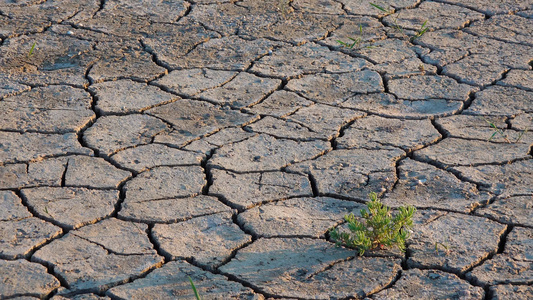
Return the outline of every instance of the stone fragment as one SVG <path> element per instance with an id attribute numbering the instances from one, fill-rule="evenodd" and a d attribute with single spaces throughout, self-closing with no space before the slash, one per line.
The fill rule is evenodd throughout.
<path id="1" fill-rule="evenodd" d="M 533 226 L 533 196 L 514 196 L 516 197 L 502 198 L 498 199 L 486 206 L 476 210 L 476 214 L 483 216 L 486 216 L 504 223 L 511 224 L 515 224 L 525 226 Z"/>
<path id="2" fill-rule="evenodd" d="M 94 46 L 94 42 L 57 34 L 50 31 L 42 33 L 31 32 L 33 33 L 8 39 L 2 45 L 2 57 L 0 57 L 0 73 L 6 74 L 11 81 L 33 86 L 68 85 L 79 87 L 86 87 L 89 83 L 84 74 L 96 58 L 90 52 Z M 16 13 L 33 18 L 35 15 L 28 14 L 30 11 L 20 11 Z M 54 5 L 78 5 L 71 3 L 58 3 L 50 2 Z M 31 56 L 28 55 L 34 44 L 35 46 Z M 60 0 L 57 2 L 65 2 L 70 0 Z M 85 1 L 89 4 L 97 2 Z M 21 29 L 17 34 L 23 34 Z M 43 14 L 40 10 L 37 14 Z M 28 9 L 23 6 L 22 10 Z M 45 12 L 47 18 L 50 16 Z"/>
<path id="3" fill-rule="evenodd" d="M 161 104 L 165 104 L 174 100 L 180 99 L 179 97 L 163 91 L 159 88 L 142 83 L 136 82 L 129 79 L 93 84 L 88 90 L 94 93 L 97 99 L 95 108 L 101 115 L 124 113 L 129 113 L 142 112 L 145 110 Z"/>
<path id="4" fill-rule="evenodd" d="M 393 95 L 385 93 L 374 93 L 372 94 L 356 95 L 339 104 L 339 106 L 361 110 L 387 117 L 397 117 L 415 119 L 424 119 L 429 117 L 444 116 L 451 115 L 457 113 L 462 109 L 464 105 L 462 101 L 456 101 L 440 99 L 432 99 L 411 101 L 397 98 Z"/>
<path id="5" fill-rule="evenodd" d="M 397 160 L 404 156 L 405 152 L 398 149 L 368 150 L 359 149 L 349 150 L 340 149 L 328 153 L 315 159 L 295 164 L 287 168 L 287 171 L 308 174 L 316 181 L 318 192 L 321 196 L 336 196 L 347 197 L 366 200 L 369 193 L 374 192 L 381 194 L 386 191 L 391 189 L 397 179 L 395 165 Z"/>
<path id="6" fill-rule="evenodd" d="M 468 27 L 466 31 L 475 35 L 513 43 L 523 44 L 533 46 L 532 37 L 533 39 L 533 30 L 531 27 L 531 19 L 525 18 L 518 15 L 495 15 L 489 19 L 474 23 L 473 26 Z"/>
<path id="7" fill-rule="evenodd" d="M 126 202 L 138 202 L 146 200 L 150 200 L 170 198 L 181 197 L 190 197 L 200 194 L 204 185 L 206 184 L 204 170 L 199 166 L 183 166 L 181 167 L 158 167 L 142 173 L 137 176 L 126 183 L 123 190 L 126 192 Z"/>
<path id="8" fill-rule="evenodd" d="M 275 46 L 283 45 L 278 42 L 273 42 L 265 39 L 245 40 L 236 36 L 231 36 L 219 38 L 211 39 L 199 45 L 189 52 L 184 56 L 176 58 L 167 62 L 168 66 L 173 69 L 183 69 L 204 68 L 219 69 L 231 71 L 243 71 L 249 67 L 252 62 L 267 54 L 269 50 L 273 50 Z M 193 13 L 202 9 L 198 7 L 199 9 L 193 10 Z"/>
<path id="9" fill-rule="evenodd" d="M 312 196 L 312 189 L 307 177 L 302 175 L 279 172 L 251 173 L 243 174 L 233 173 L 228 171 L 213 169 L 211 172 L 213 182 L 209 189 L 209 194 L 221 197 L 233 207 L 243 210 L 264 202 L 286 199 L 288 197 L 294 197 L 298 196 L 303 197 L 308 196 Z"/>
<path id="10" fill-rule="evenodd" d="M 298 77 L 305 74 L 326 72 L 333 73 L 353 72 L 358 71 L 370 64 L 362 58 L 356 58 L 334 51 L 329 50 L 327 47 L 319 45 L 315 43 L 307 43 L 300 46 L 284 47 L 276 51 L 271 55 L 265 56 L 253 64 L 250 71 L 265 76 L 287 79 Z"/>
<path id="11" fill-rule="evenodd" d="M 36 88 L 22 94 L 6 98 L 0 103 L 0 130 L 6 130 L 26 132 L 27 131 L 35 131 L 51 133 L 56 133 L 77 132 L 95 118 L 95 114 L 91 109 L 91 99 L 90 94 L 82 90 L 67 86 L 49 86 Z"/>
<path id="12" fill-rule="evenodd" d="M 299 11 L 307 13 L 311 13 L 328 14 L 342 15 L 344 12 L 340 3 L 334 2 L 331 3 L 326 1 L 316 0 L 296 0 L 290 5 L 294 7 L 295 11 Z"/>
<path id="13" fill-rule="evenodd" d="M 64 296 L 57 294 L 53 297 L 50 299 L 55 300 L 110 300 L 112 299 L 106 296 L 102 297 L 95 294 L 89 293 L 91 294 L 80 294 L 73 296 Z M 61 290 L 58 292 L 61 293 Z"/>
<path id="14" fill-rule="evenodd" d="M 224 35 L 230 36 L 235 34 L 254 37 L 262 37 L 274 40 L 281 40 L 290 42 L 296 44 L 303 44 L 307 41 L 312 40 L 316 40 L 325 37 L 332 30 L 342 22 L 336 15 L 306 13 L 299 10 L 295 11 L 290 6 L 285 3 L 272 4 L 260 1 L 247 0 L 240 2 L 237 6 L 233 3 L 226 3 L 215 5 L 205 5 L 197 6 L 188 16 L 212 30 L 216 30 Z"/>
<path id="15" fill-rule="evenodd" d="M 266 239 L 262 238 L 256 241 L 249 246 L 238 251 L 236 256 L 227 264 L 219 268 L 223 274 L 229 274 L 254 286 L 263 293 L 272 294 L 282 297 L 297 297 L 318 299 L 345 298 L 362 298 L 381 289 L 391 283 L 401 268 L 399 259 L 375 257 L 354 257 L 354 251 L 336 247 L 327 241 L 305 238 L 282 238 Z"/>
<path id="16" fill-rule="evenodd" d="M 496 254 L 492 259 L 485 261 L 482 265 L 475 268 L 470 272 L 466 274 L 466 278 L 470 280 L 475 284 L 484 286 L 488 285 L 503 284 L 518 284 L 522 285 L 531 283 L 533 279 L 533 230 L 530 228 L 515 227 L 508 235 L 503 253 Z"/>
<path id="17" fill-rule="evenodd" d="M 474 166 L 482 164 L 504 164 L 519 159 L 528 158 L 529 149 L 530 145 L 523 143 L 495 143 L 486 141 L 474 140 L 467 140 L 455 138 L 446 138 L 438 143 L 414 152 L 413 158 L 427 162 L 436 162 L 443 166 L 449 167 L 452 166 Z"/>
<path id="18" fill-rule="evenodd" d="M 316 198 L 294 198 L 264 205 L 250 209 L 238 215 L 238 221 L 244 229 L 259 237 L 307 237 L 324 238 L 324 234 L 331 228 L 340 223 L 344 216 L 352 212 L 356 212 L 365 207 L 361 204 L 356 202 L 347 201 L 324 197 Z"/>
<path id="19" fill-rule="evenodd" d="M 261 300 L 265 299 L 260 295 L 257 295 L 251 290 L 234 281 L 229 281 L 226 277 L 205 271 L 184 261 L 171 261 L 160 268 L 153 271 L 145 277 L 124 285 L 112 288 L 105 293 L 113 298 L 132 299 L 146 299 L 150 298 L 167 299 L 179 297 L 181 299 L 191 299 L 195 298 L 194 292 L 191 288 L 189 277 L 193 282 L 199 294 L 206 299 L 236 299 Z"/>
<path id="20" fill-rule="evenodd" d="M 409 77 L 414 75 L 435 74 L 438 69 L 434 66 L 425 63 L 417 56 L 428 51 L 418 46 L 414 46 L 407 41 L 399 39 L 387 39 L 372 43 L 370 48 L 364 47 L 357 50 L 357 54 L 376 64 L 369 67 L 371 69 L 377 71 L 388 79 L 392 78 Z"/>
<path id="21" fill-rule="evenodd" d="M 133 115 L 115 116 L 106 116 L 99 118 L 93 126 L 84 132 L 83 139 L 89 146 L 99 150 L 100 155 L 107 157 L 121 150 L 129 147 L 147 144 L 151 143 L 155 136 L 169 130 L 168 126 L 162 121 L 154 117 L 142 114 L 131 114 Z"/>
<path id="22" fill-rule="evenodd" d="M 439 169 L 431 165 L 407 158 L 399 163 L 398 170 L 399 178 L 393 190 L 387 194 L 383 201 L 386 205 L 394 207 L 405 206 L 411 205 L 420 208 L 434 208 L 457 211 L 458 212 L 470 212 L 476 207 L 490 200 L 491 194 L 484 192 L 478 190 L 474 184 L 460 180 L 451 173 Z"/>
<path id="23" fill-rule="evenodd" d="M 444 29 L 426 33 L 414 42 L 432 50 L 431 52 L 421 54 L 422 60 L 429 64 L 436 65 L 442 68 L 442 74 L 455 78 L 460 82 L 481 86 L 491 85 L 502 77 L 504 73 L 511 69 L 531 69 L 527 63 L 530 59 L 530 55 L 525 54 L 533 52 L 533 47 L 529 46 L 503 42 L 492 39 L 477 36 L 461 31 Z"/>
<path id="24" fill-rule="evenodd" d="M 485 116 L 463 115 L 457 115 L 448 117 L 436 119 L 435 122 L 441 129 L 445 131 L 447 137 L 453 137 L 469 139 L 478 139 L 484 141 L 490 141 L 502 143 L 509 143 L 514 142 L 518 139 L 520 132 L 511 130 L 507 130 L 508 124 L 505 123 L 506 118 L 499 116 Z M 493 128 L 491 124 L 495 125 L 503 134 L 497 133 L 495 128 Z M 523 143 L 528 140 L 528 137 L 522 136 L 520 140 L 524 139 Z"/>
<path id="25" fill-rule="evenodd" d="M 533 160 L 524 160 L 502 165 L 486 165 L 474 167 L 455 167 L 451 169 L 459 173 L 460 176 L 469 180 L 470 181 L 478 183 L 484 188 L 489 190 L 504 197 L 515 195 L 533 194 Z"/>
<path id="26" fill-rule="evenodd" d="M 65 182 L 63 183 L 67 186 L 77 186 L 93 188 L 103 188 L 114 189 L 119 187 L 119 185 L 130 177 L 132 173 L 117 168 L 108 162 L 101 158 L 84 156 L 72 156 L 67 159 L 67 168 L 64 177 Z"/>
<path id="27" fill-rule="evenodd" d="M 466 101 L 468 98 L 470 93 L 476 90 L 474 87 L 464 84 L 457 83 L 454 79 L 442 76 L 415 76 L 410 78 L 402 78 L 390 80 L 389 85 L 390 92 L 399 98 L 409 100 L 419 100 L 440 99 L 460 101 Z"/>
<path id="28" fill-rule="evenodd" d="M 286 118 L 288 120 L 300 123 L 314 132 L 326 135 L 326 139 L 328 134 L 335 135 L 341 130 L 341 127 L 358 118 L 365 116 L 365 114 L 361 112 L 349 109 L 339 108 L 321 104 L 317 104 L 306 107 L 300 109 Z"/>
<path id="29" fill-rule="evenodd" d="M 304 125 L 292 120 L 279 119 L 273 117 L 267 116 L 258 121 L 243 127 L 247 130 L 258 133 L 262 133 L 279 138 L 286 138 L 296 140 L 307 141 L 317 139 L 328 139 L 338 134 L 336 131 L 316 132 Z"/>
<path id="30" fill-rule="evenodd" d="M 158 64 L 164 66 L 169 69 L 177 69 L 186 73 L 190 71 L 195 74 L 198 70 L 183 70 L 179 63 L 185 56 L 197 47 L 213 38 L 220 38 L 221 36 L 215 31 L 209 30 L 192 19 L 188 18 L 183 18 L 175 23 L 168 23 L 168 21 L 161 23 L 153 23 L 140 29 L 138 33 L 142 34 L 142 42 L 145 50 L 154 55 L 157 60 Z M 190 11 L 192 12 L 202 6 L 197 6 Z"/>
<path id="31" fill-rule="evenodd" d="M 476 92 L 475 99 L 470 107 L 465 112 L 465 114 L 504 116 L 510 116 L 525 112 L 529 112 L 533 110 L 533 93 L 529 91 L 524 90 L 511 87 L 493 86 L 477 93 Z"/>
<path id="32" fill-rule="evenodd" d="M 256 134 L 251 132 L 245 131 L 241 128 L 235 127 L 230 127 L 221 130 L 213 134 L 203 138 L 199 140 L 194 141 L 185 147 L 184 149 L 197 152 L 202 153 L 206 155 L 211 155 L 213 151 L 221 146 L 238 142 L 242 141 L 256 135 Z"/>
<path id="33" fill-rule="evenodd" d="M 25 164 L 7 164 L 3 166 L 0 166 L 0 189 L 17 189 L 25 187 L 38 186 L 60 186 L 66 165 L 67 158 L 51 158 Z"/>
<path id="34" fill-rule="evenodd" d="M 24 35 L 30 33 L 41 32 L 50 26 L 50 24 L 62 22 L 74 16 L 82 16 L 89 17 L 97 11 L 99 6 L 97 1 L 85 1 L 81 3 L 75 2 L 68 0 L 58 0 L 50 2 L 33 1 L 15 2 L 9 2 L 5 1 L 0 4 L 0 8 L 3 12 L 2 17 L 2 27 L 0 30 L 0 37 L 11 37 L 19 35 Z"/>
<path id="35" fill-rule="evenodd" d="M 31 251 L 61 234 L 62 232 L 61 228 L 34 217 L 29 217 L 29 218 L 7 221 L 0 221 L 0 258 L 13 260 L 18 258 L 27 257 L 30 255 Z"/>
<path id="36" fill-rule="evenodd" d="M 217 213 L 231 211 L 231 208 L 221 203 L 217 198 L 203 195 L 199 195 L 194 197 L 165 199 L 158 200 L 136 201 L 127 201 L 122 204 L 122 208 L 119 212 L 119 216 L 125 219 L 139 222 L 160 223 L 172 223 L 184 221 L 189 219 Z"/>
<path id="37" fill-rule="evenodd" d="M 443 299 L 475 299 L 479 300 L 484 299 L 485 294 L 482 288 L 473 286 L 458 277 L 454 274 L 443 272 L 439 270 L 429 270 L 411 269 L 406 271 L 402 271 L 402 275 L 398 281 L 391 287 L 373 295 L 373 299 L 379 300 L 392 299 L 409 299 L 409 298 L 422 300 Z"/>
<path id="38" fill-rule="evenodd" d="M 20 191 L 22 195 L 35 214 L 44 219 L 55 223 L 67 229 L 74 229 L 85 225 L 94 223 L 112 214 L 119 199 L 119 192 L 116 190 L 94 190 L 85 188 L 61 187 L 37 187 L 39 188 L 24 189 Z"/>
<path id="39" fill-rule="evenodd" d="M 232 220 L 232 213 L 227 212 L 194 218 L 188 221 L 172 224 L 155 224 L 152 235 L 155 241 L 167 258 L 174 260 L 186 258 L 192 259 L 196 262 L 211 269 L 215 269 L 230 258 L 233 252 L 247 243 L 251 242 L 251 237 L 243 232 Z"/>
<path id="40" fill-rule="evenodd" d="M 22 204 L 21 200 L 14 192 L 10 191 L 0 191 L 0 206 L 2 209 L 0 212 L 0 222 L 4 221 L 8 221 L 20 219 L 27 218 L 32 216 L 28 211 Z"/>
<path id="41" fill-rule="evenodd" d="M 181 100 L 176 102 L 161 106 L 147 111 L 150 114 L 163 119 L 172 124 L 173 131 L 167 134 L 162 134 L 157 136 L 154 141 L 160 143 L 181 147 L 190 142 L 208 134 L 216 132 L 224 128 L 244 125 L 254 120 L 257 116 L 246 114 L 226 107 L 222 108 L 204 101 L 188 100 Z"/>
<path id="42" fill-rule="evenodd" d="M 522 131 L 528 130 L 529 131 L 533 129 L 533 113 L 528 113 L 530 114 L 520 114 L 514 118 L 511 122 L 512 128 Z"/>
<path id="43" fill-rule="evenodd" d="M 248 109 L 252 113 L 263 115 L 268 115 L 276 117 L 282 117 L 293 113 L 302 107 L 306 107 L 314 103 L 302 97 L 295 93 L 283 90 L 278 90 L 273 93 L 264 100 Z"/>
<path id="44" fill-rule="evenodd" d="M 377 72 L 368 70 L 361 70 L 363 71 L 337 74 L 324 74 L 306 75 L 299 79 L 291 79 L 286 86 L 288 90 L 296 92 L 307 98 L 320 103 L 327 104 L 337 104 L 357 94 L 363 94 L 367 93 L 380 92 L 384 91 L 383 83 L 381 77 Z"/>
<path id="45" fill-rule="evenodd" d="M 322 154 L 329 149 L 330 145 L 324 141 L 297 142 L 292 140 L 280 139 L 276 139 L 267 135 L 258 135 L 241 142 L 221 147 L 208 162 L 208 167 L 221 168 L 237 172 L 270 171 L 278 170 L 291 164 L 302 161 L 314 158 Z"/>
<path id="46" fill-rule="evenodd" d="M 74 292 L 79 291 L 100 293 L 112 286 L 126 282 L 143 274 L 153 268 L 162 264 L 163 258 L 157 255 L 146 234 L 147 225 L 123 221 L 115 219 L 107 219 L 96 224 L 90 225 L 71 231 L 66 235 L 41 248 L 32 256 L 32 260 L 53 265 L 54 273 L 64 279 L 70 291 Z"/>
<path id="47" fill-rule="evenodd" d="M 0 131 L 0 163 L 18 162 L 22 162 L 40 159 L 46 157 L 57 155 L 76 154 L 92 155 L 92 150 L 82 147 L 79 143 L 75 133 L 57 134 L 25 133 L 8 132 Z"/>
<path id="48" fill-rule="evenodd" d="M 264 78 L 258 77 L 249 73 L 244 72 L 240 73 L 230 81 L 222 86 L 208 90 L 197 95 L 202 99 L 217 103 L 223 105 L 228 105 L 234 108 L 240 108 L 249 106 L 259 102 L 260 101 L 280 86 L 282 80 L 276 79 Z"/>
<path id="49" fill-rule="evenodd" d="M 496 253 L 501 236 L 506 231 L 506 226 L 484 218 L 467 215 L 434 211 L 424 211 L 414 216 L 415 223 L 408 247 L 411 254 L 407 261 L 408 267 L 421 268 L 436 268 L 455 273 L 463 273 L 491 255 Z"/>
<path id="50" fill-rule="evenodd" d="M 125 0 L 114 0 L 97 11 L 96 15 L 85 18 L 79 18 L 75 20 L 78 22 L 83 22 L 84 26 L 88 27 L 96 31 L 103 32 L 110 34 L 129 37 L 134 33 L 152 23 L 171 23 L 185 14 L 190 4 L 182 0 L 167 2 L 155 2 L 148 0 L 139 1 Z"/>
<path id="51" fill-rule="evenodd" d="M 157 78 L 167 73 L 166 69 L 156 64 L 152 59 L 152 55 L 144 51 L 136 45 L 132 47 L 124 47 L 120 42 L 111 42 L 101 46 L 103 52 L 109 55 L 106 59 L 100 60 L 93 65 L 87 77 L 91 80 L 91 83 L 97 83 L 105 81 L 111 81 L 121 79 L 131 79 L 146 82 Z"/>
<path id="52" fill-rule="evenodd" d="M 155 84 L 163 87 L 168 90 L 184 96 L 191 97 L 196 95 L 204 91 L 219 87 L 225 84 L 234 78 L 239 73 L 234 71 L 214 70 L 204 68 L 202 69 L 196 68 L 198 69 L 192 69 L 174 70 L 167 75 L 153 82 Z"/>
<path id="53" fill-rule="evenodd" d="M 199 165 L 204 158 L 204 156 L 193 152 L 185 151 L 159 144 L 149 144 L 123 150 L 112 156 L 110 158 L 113 162 L 122 166 L 123 167 L 139 172 L 156 167 L 163 166 Z"/>
<path id="54" fill-rule="evenodd" d="M 10 261 L 0 260 L 0 282 L 3 282 L 0 286 L 0 294 L 3 298 L 8 299 L 15 298 L 20 299 L 34 297 L 41 299 L 45 297 L 55 289 L 60 287 L 60 283 L 58 279 L 47 273 L 46 267 L 35 263 L 31 263 L 22 259 L 20 260 Z"/>
<path id="55" fill-rule="evenodd" d="M 2 99 L 6 97 L 11 96 L 30 90 L 30 86 L 25 85 L 15 82 L 11 80 L 6 76 L 0 76 L 0 99 Z M 1 43 L 1 38 L 0 40 L 0 45 Z"/>
<path id="56" fill-rule="evenodd" d="M 497 82 L 498 85 L 513 87 L 524 89 L 529 91 L 533 91 L 533 71 L 529 70 L 511 70 L 506 74 L 505 78 Z"/>
<path id="57" fill-rule="evenodd" d="M 530 4 L 530 1 L 512 0 L 502 1 L 480 0 L 469 1 L 468 3 L 460 0 L 444 0 L 448 3 L 466 7 L 471 8 L 477 11 L 480 11 L 490 16 L 497 14 L 508 14 L 515 11 L 520 10 L 527 9 Z"/>
<path id="58" fill-rule="evenodd" d="M 323 39 L 316 42 L 321 44 L 350 55 L 355 51 L 358 52 L 369 46 L 371 47 L 376 41 L 384 40 L 387 36 L 385 27 L 383 25 L 377 18 L 366 16 L 340 15 L 342 16 L 335 16 L 342 22 Z M 351 45 L 354 44 L 354 46 L 350 48 L 343 45 L 338 42 L 339 40 Z M 355 42 L 359 40 L 361 42 Z"/>
<path id="59" fill-rule="evenodd" d="M 364 118 L 358 119 L 345 130 L 343 136 L 336 139 L 337 144 L 337 148 L 366 148 L 364 149 L 374 148 L 378 149 L 385 145 L 399 147 L 406 151 L 413 151 L 435 142 L 442 137 L 429 120 L 411 120 L 389 119 L 376 116 L 369 116 Z"/>
<path id="60" fill-rule="evenodd" d="M 492 299 L 497 300 L 519 300 L 524 299 L 533 298 L 533 286 L 513 285 L 508 284 L 506 285 L 498 285 L 492 286 L 488 289 L 492 295 Z"/>
<path id="61" fill-rule="evenodd" d="M 345 10 L 349 12 L 354 14 L 358 14 L 368 16 L 382 16 L 388 14 L 372 6 L 368 3 L 355 0 L 340 0 L 344 5 Z M 416 0 L 396 0 L 388 1 L 378 0 L 373 3 L 387 10 L 392 11 L 397 9 L 408 8 L 415 6 L 419 2 Z"/>
<path id="62" fill-rule="evenodd" d="M 433 2 L 424 2 L 415 8 L 411 9 L 403 10 L 397 13 L 391 14 L 383 18 L 385 24 L 391 27 L 398 26 L 405 30 L 412 30 L 418 32 L 422 29 L 422 25 L 426 22 L 425 26 L 431 30 L 435 30 L 447 28 L 460 29 L 474 21 L 484 20 L 484 16 L 483 14 L 467 8 L 455 5 L 451 5 L 443 3 Z"/>

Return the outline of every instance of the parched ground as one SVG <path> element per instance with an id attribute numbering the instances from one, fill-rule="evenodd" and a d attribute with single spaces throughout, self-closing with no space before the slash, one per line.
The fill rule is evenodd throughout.
<path id="1" fill-rule="evenodd" d="M 204 299 L 533 299 L 533 0 L 398 0 L 369 2 L 357 0 L 135 0 L 0 0 L 0 299 L 194 299 L 190 278 Z M 415 225 L 405 254 L 395 249 L 367 252 L 360 258 L 355 250 L 335 246 L 327 231 L 333 227 L 344 228 L 343 215 L 363 209 L 370 192 L 376 192 L 390 207 L 416 206 Z"/>

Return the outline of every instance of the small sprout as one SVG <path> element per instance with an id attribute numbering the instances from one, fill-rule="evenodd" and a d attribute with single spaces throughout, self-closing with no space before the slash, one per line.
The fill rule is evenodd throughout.
<path id="1" fill-rule="evenodd" d="M 355 48 L 360 48 L 360 46 L 363 41 L 363 28 L 361 24 L 359 26 L 360 37 L 356 38 L 357 39 L 351 38 L 349 36 L 348 40 L 349 38 L 353 43 L 348 42 L 344 42 L 340 40 L 337 40 L 338 43 L 347 48 L 352 49 L 356 46 L 358 46 Z M 372 46 L 368 46 L 368 48 L 370 47 Z"/>
<path id="2" fill-rule="evenodd" d="M 336 241 L 338 246 L 343 245 L 356 248 L 358 249 L 359 255 L 363 255 L 366 250 L 383 249 L 396 245 L 401 252 L 406 250 L 405 241 L 409 238 L 413 224 L 413 216 L 416 210 L 413 206 L 405 207 L 400 207 L 398 214 L 392 216 L 390 208 L 382 204 L 378 198 L 376 192 L 369 195 L 371 201 L 367 202 L 368 211 L 363 208 L 360 212 L 362 217 L 366 221 L 363 223 L 358 221 L 352 212 L 343 218 L 348 222 L 348 227 L 352 234 L 345 232 L 340 232 L 335 228 L 330 229 L 329 233 L 331 238 Z"/>
<path id="3" fill-rule="evenodd" d="M 435 251 L 438 256 L 439 252 L 439 245 L 443 247 L 444 249 L 445 255 L 448 255 L 450 252 L 450 248 L 451 248 L 448 243 L 449 242 L 443 242 L 445 243 L 439 242 L 435 242 Z"/>
<path id="4" fill-rule="evenodd" d="M 412 37 L 411 40 L 412 41 L 420 37 L 426 33 L 429 28 L 429 27 L 426 26 L 428 20 L 426 20 L 422 25 L 415 35 L 415 36 Z"/>
<path id="5" fill-rule="evenodd" d="M 191 287 L 193 290 L 195 297 L 197 300 L 201 300 L 201 298 L 198 291 L 197 290 L 193 282 L 191 277 L 189 275 L 188 277 Z"/>
<path id="6" fill-rule="evenodd" d="M 370 5 L 386 13 L 389 13 L 389 10 L 387 10 L 384 8 L 376 4 L 372 3 L 370 3 Z"/>
<path id="7" fill-rule="evenodd" d="M 35 41 L 32 45 L 30 51 L 29 49 L 28 58 L 30 58 L 33 54 L 34 50 L 36 46 L 36 42 Z"/>
<path id="8" fill-rule="evenodd" d="M 504 130 L 497 127 L 494 123 L 490 121 L 485 118 L 483 118 L 494 131 L 490 138 L 488 139 L 489 143 L 496 135 L 500 135 L 507 143 L 514 143 L 512 142 L 510 141 L 508 136 L 504 131 Z M 517 143 L 520 141 L 524 134 L 528 132 L 528 129 L 526 129 L 522 131 L 514 142 L 515 143 Z"/>

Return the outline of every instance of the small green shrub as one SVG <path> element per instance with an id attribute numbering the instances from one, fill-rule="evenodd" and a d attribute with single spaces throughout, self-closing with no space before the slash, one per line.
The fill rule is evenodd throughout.
<path id="1" fill-rule="evenodd" d="M 413 222 L 412 218 L 416 210 L 413 206 L 405 207 L 400 207 L 398 214 L 392 216 L 390 208 L 384 205 L 378 198 L 376 193 L 370 193 L 370 200 L 367 204 L 368 211 L 364 209 L 361 210 L 361 216 L 365 219 L 364 223 L 357 221 L 352 212 L 344 217 L 348 223 L 348 227 L 351 233 L 341 232 L 334 228 L 329 231 L 330 237 L 335 240 L 338 246 L 343 245 L 350 247 L 357 248 L 359 252 L 359 255 L 363 255 L 366 250 L 383 249 L 396 245 L 401 251 L 405 251 L 405 242 L 409 237 Z"/>

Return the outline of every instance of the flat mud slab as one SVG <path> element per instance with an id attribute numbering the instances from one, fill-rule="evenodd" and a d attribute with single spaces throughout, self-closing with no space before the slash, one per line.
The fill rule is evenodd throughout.
<path id="1" fill-rule="evenodd" d="M 533 297 L 533 1 L 508 0 L 438 1 L 400 0 L 370 2 L 351 0 L 176 0 L 172 1 L 126 0 L 51 0 L 47 1 L 0 1 L 0 299 L 106 300 L 115 299 L 195 299 L 192 282 L 203 299 L 527 299 Z M 360 257 L 356 249 L 336 246 L 329 230 L 347 231 L 346 214 L 360 218 L 372 191 L 395 211 L 408 204 L 417 208 L 405 253 L 396 248 L 368 250 Z"/>

